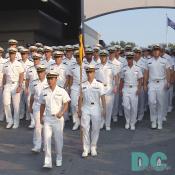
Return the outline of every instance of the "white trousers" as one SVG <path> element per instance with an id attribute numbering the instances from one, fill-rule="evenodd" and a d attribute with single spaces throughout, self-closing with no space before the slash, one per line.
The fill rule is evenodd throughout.
<path id="1" fill-rule="evenodd" d="M 92 147 L 97 147 L 97 142 L 99 137 L 100 127 L 101 117 L 101 113 L 100 106 L 94 106 L 96 105 L 90 106 L 87 105 L 83 107 L 82 112 L 81 120 L 81 124 L 83 135 L 83 150 L 87 152 L 89 152 Z M 90 133 L 90 123 L 92 123 L 91 135 Z"/>
<path id="2" fill-rule="evenodd" d="M 145 110 L 145 93 L 143 89 L 143 86 L 141 90 L 141 91 L 138 97 L 138 119 L 141 120 L 143 119 Z"/>
<path id="3" fill-rule="evenodd" d="M 73 89 L 71 91 L 71 96 L 70 94 L 71 98 L 71 108 L 73 120 L 73 123 L 75 123 L 79 124 L 80 122 L 77 112 L 78 100 L 79 96 L 79 92 Z"/>
<path id="4" fill-rule="evenodd" d="M 105 95 L 106 105 L 106 118 L 104 119 L 102 115 L 101 121 L 103 124 L 104 122 L 106 127 L 110 127 L 111 125 L 111 118 L 113 109 L 114 99 L 114 94 L 112 93 L 108 95 Z"/>
<path id="5" fill-rule="evenodd" d="M 30 115 L 28 111 L 29 102 L 28 99 L 29 101 L 28 96 L 26 96 L 24 89 L 23 89 L 21 93 L 20 108 L 20 119 L 23 119 L 25 115 L 27 120 L 28 119 L 30 118 Z"/>
<path id="6" fill-rule="evenodd" d="M 114 96 L 114 101 L 112 115 L 113 119 L 117 118 L 119 111 L 119 92 L 117 92 Z"/>
<path id="7" fill-rule="evenodd" d="M 123 101 L 124 111 L 126 122 L 130 124 L 131 125 L 135 125 L 137 116 L 138 108 L 138 96 L 136 95 L 137 87 L 131 87 L 133 88 L 128 87 L 124 87 L 123 90 Z"/>
<path id="8" fill-rule="evenodd" d="M 33 144 L 35 148 L 40 149 L 41 149 L 42 140 L 42 136 L 41 134 L 42 130 L 42 126 L 40 122 L 40 111 L 33 111 L 33 115 L 35 122 L 35 126 L 33 136 Z"/>
<path id="9" fill-rule="evenodd" d="M 159 83 L 155 82 L 150 82 L 148 88 L 148 97 L 150 112 L 150 116 L 151 122 L 158 122 L 156 123 L 161 124 L 163 119 L 165 116 L 165 108 L 167 101 L 165 100 L 166 98 L 166 92 L 167 90 L 165 88 L 165 81 L 160 81 Z"/>
<path id="10" fill-rule="evenodd" d="M 45 157 L 45 164 L 50 164 L 52 165 L 51 145 L 52 133 L 54 137 L 55 146 L 56 158 L 58 160 L 62 160 L 62 156 L 63 140 L 63 136 L 64 122 L 64 118 L 62 117 L 61 119 L 53 118 L 55 119 L 44 119 L 44 139 Z M 49 117 L 51 118 L 53 116 Z"/>
<path id="11" fill-rule="evenodd" d="M 17 90 L 18 84 L 17 83 L 13 84 L 7 84 L 4 86 L 3 97 L 4 109 L 6 117 L 7 124 L 8 123 L 14 124 L 18 126 L 19 124 L 19 115 L 20 99 L 20 93 L 16 93 L 16 88 Z M 12 118 L 11 104 L 11 100 L 12 98 L 12 103 L 14 111 L 14 115 Z"/>
<path id="12" fill-rule="evenodd" d="M 3 91 L 1 86 L 0 88 L 0 121 L 4 121 L 5 116 L 4 111 L 3 98 Z"/>

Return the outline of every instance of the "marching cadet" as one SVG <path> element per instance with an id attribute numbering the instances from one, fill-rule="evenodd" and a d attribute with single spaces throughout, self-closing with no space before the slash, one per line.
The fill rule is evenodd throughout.
<path id="1" fill-rule="evenodd" d="M 133 60 L 134 56 L 133 52 L 127 52 L 126 54 L 126 58 L 128 63 L 129 64 L 124 67 L 123 68 L 121 73 L 120 92 L 122 95 L 123 93 L 123 102 L 125 118 L 126 120 L 125 129 L 128 129 L 135 130 L 135 126 L 137 117 L 138 105 L 138 96 L 140 92 L 141 86 L 141 80 L 143 76 L 141 71 L 139 67 L 135 65 L 134 66 Z"/>
<path id="2" fill-rule="evenodd" d="M 143 51 L 143 59 L 147 60 L 151 58 L 150 53 L 151 49 L 150 51 L 150 48 L 144 48 Z"/>
<path id="3" fill-rule="evenodd" d="M 96 156 L 97 154 L 97 143 L 99 136 L 101 119 L 101 115 L 106 116 L 106 107 L 105 96 L 104 87 L 102 83 L 98 82 L 95 78 L 95 69 L 94 65 L 89 65 L 86 69 L 86 70 L 88 81 L 83 82 L 82 85 L 81 93 L 79 98 L 78 109 L 79 116 L 81 116 L 81 124 L 83 136 L 83 150 L 82 157 L 87 157 L 90 152 L 92 156 Z M 90 124 L 92 122 L 91 138 L 89 132 L 90 128 Z M 101 108 L 101 102 L 102 104 L 102 111 Z"/>
<path id="4" fill-rule="evenodd" d="M 97 64 L 101 63 L 101 61 L 99 55 L 100 50 L 99 47 L 94 47 L 93 50 L 93 59 Z"/>
<path id="5" fill-rule="evenodd" d="M 174 82 L 173 78 L 174 72 L 173 68 L 174 66 L 174 61 L 172 57 L 164 51 L 168 50 L 166 49 L 168 48 L 162 48 L 161 56 L 166 59 L 167 59 L 167 60 L 170 65 L 170 86 L 167 90 L 166 92 L 167 94 L 165 97 L 165 102 L 166 100 L 165 107 L 165 117 L 167 114 L 167 113 L 172 111 L 173 107 L 172 108 L 173 93 L 173 89 L 174 85 L 173 87 Z M 166 120 L 166 116 L 164 119 L 165 120 Z"/>
<path id="6" fill-rule="evenodd" d="M 152 50 L 153 57 L 147 61 L 146 68 L 144 74 L 144 88 L 146 92 L 147 88 L 148 87 L 148 94 L 150 113 L 150 118 L 152 123 L 151 127 L 153 128 L 151 129 L 157 129 L 155 128 L 161 129 L 163 128 L 162 123 L 164 117 L 165 95 L 167 90 L 170 86 L 170 66 L 168 62 L 165 58 L 160 57 L 161 53 L 161 47 L 158 45 L 153 45 Z M 148 86 L 147 85 L 148 82 Z M 158 128 L 157 126 L 158 124 Z"/>
<path id="7" fill-rule="evenodd" d="M 22 59 L 21 58 L 20 62 L 22 65 L 24 69 L 24 77 L 22 85 L 21 95 L 20 106 L 20 119 L 23 119 L 24 117 L 24 115 L 26 115 L 26 119 L 29 120 L 30 118 L 30 116 L 28 108 L 28 97 L 25 92 L 26 87 L 25 89 L 26 74 L 29 67 L 33 66 L 33 63 L 30 61 L 29 61 L 28 57 L 29 59 L 29 50 L 25 48 L 21 49 L 20 51 Z"/>
<path id="8" fill-rule="evenodd" d="M 141 80 L 141 86 L 140 93 L 138 97 L 138 121 L 142 121 L 143 117 L 144 117 L 145 107 L 145 94 L 143 86 L 143 77 Z M 142 57 L 142 52 L 141 48 L 137 47 L 136 46 L 133 50 L 134 54 L 134 64 L 139 67 L 142 73 L 143 76 L 144 74 L 144 73 L 146 62 Z"/>
<path id="9" fill-rule="evenodd" d="M 118 73 L 120 73 L 121 69 L 122 62 L 121 64 L 120 60 L 119 62 L 117 58 L 115 58 L 116 53 L 116 49 L 113 45 L 113 47 L 111 47 L 108 49 L 109 53 L 109 61 L 113 64 L 114 64 Z M 117 91 L 114 97 L 114 102 L 112 116 L 113 122 L 117 122 L 118 121 L 119 105 L 119 91 Z M 115 81 L 114 82 L 115 84 Z"/>
<path id="10" fill-rule="evenodd" d="M 8 40 L 9 48 L 16 48 L 17 49 L 17 47 L 18 41 L 14 39 L 10 39 Z M 21 55 L 17 50 L 16 54 L 16 60 L 21 60 Z M 6 53 L 6 56 L 4 57 L 9 58 L 9 53 Z"/>
<path id="11" fill-rule="evenodd" d="M 8 123 L 6 127 L 8 129 L 12 127 L 15 129 L 19 127 L 19 119 L 20 101 L 20 92 L 21 92 L 24 75 L 24 70 L 21 63 L 16 60 L 16 57 L 17 49 L 13 47 L 12 47 L 8 49 L 9 51 L 9 61 L 4 64 L 3 71 L 3 88 L 4 86 L 3 97 L 4 109 L 6 118 L 6 122 Z M 11 99 L 14 111 L 13 117 L 12 118 L 11 103 Z"/>
<path id="12" fill-rule="evenodd" d="M 80 124 L 80 122 L 77 111 L 78 101 L 79 96 L 80 92 L 80 64 L 79 51 L 76 51 L 74 54 L 77 63 L 72 65 L 69 70 L 68 74 L 70 77 L 70 86 L 71 92 L 70 97 L 71 95 L 71 108 L 73 120 L 74 125 L 72 129 L 73 131 L 77 130 Z M 84 64 L 82 67 L 82 80 L 83 82 L 87 80 L 86 71 L 85 73 Z"/>
<path id="13" fill-rule="evenodd" d="M 94 61 L 93 58 L 93 52 L 92 48 L 86 48 L 85 51 L 85 59 L 84 57 L 83 62 L 85 66 L 91 65 L 95 65 L 98 63 Z"/>
<path id="14" fill-rule="evenodd" d="M 51 144 L 52 132 L 53 134 L 55 143 L 56 151 L 56 166 L 61 166 L 62 164 L 62 158 L 63 138 L 64 118 L 64 113 L 67 111 L 68 107 L 68 103 L 70 100 L 68 93 L 62 88 L 58 86 L 57 85 L 57 79 L 58 73 L 53 70 L 50 70 L 47 75 L 47 79 L 49 86 L 42 91 L 40 98 L 40 105 L 41 103 L 40 109 L 40 113 L 41 123 L 45 122 L 44 123 L 44 140 L 45 154 L 45 158 L 43 167 L 46 168 L 52 168 Z M 45 112 L 44 119 L 43 117 L 44 111 Z"/>
<path id="15" fill-rule="evenodd" d="M 76 62 L 76 61 L 73 55 L 73 46 L 69 45 L 66 45 L 65 48 L 65 59 L 63 61 L 64 64 L 68 66 L 69 66 Z"/>
<path id="16" fill-rule="evenodd" d="M 36 70 L 36 66 L 41 64 L 41 61 L 40 61 L 42 57 L 43 56 L 37 53 L 34 53 L 32 57 L 33 59 L 34 65 L 28 68 L 26 75 L 26 77 L 25 92 L 28 97 L 28 102 L 30 101 L 30 97 L 31 83 L 32 81 L 38 79 L 38 75 Z M 32 114 L 30 113 L 31 122 L 29 126 L 27 127 L 31 128 L 34 128 L 35 126 L 35 122 Z"/>
<path id="17" fill-rule="evenodd" d="M 100 53 L 101 64 L 96 65 L 96 77 L 97 81 L 99 81 L 103 83 L 105 93 L 106 103 L 106 114 L 105 121 L 102 117 L 101 128 L 103 128 L 105 122 L 105 124 L 106 130 L 109 131 L 111 130 L 111 126 L 110 128 L 111 123 L 111 119 L 113 107 L 114 101 L 114 95 L 117 91 L 117 90 L 119 83 L 119 76 L 118 71 L 120 71 L 116 69 L 115 65 L 108 61 L 108 52 L 105 50 L 101 50 Z"/>
<path id="18" fill-rule="evenodd" d="M 38 79 L 32 81 L 31 89 L 30 104 L 30 113 L 32 113 L 35 121 L 35 127 L 33 137 L 33 142 L 34 148 L 33 146 L 32 151 L 37 153 L 40 152 L 42 141 L 41 130 L 42 132 L 42 126 L 40 122 L 40 102 L 39 104 L 40 95 L 45 88 L 49 86 L 48 85 L 46 77 L 46 69 L 44 65 L 38 65 L 36 66 L 38 77 Z"/>
<path id="19" fill-rule="evenodd" d="M 62 62 L 64 54 L 62 51 L 56 51 L 53 53 L 53 57 L 55 61 L 55 63 L 51 65 L 50 66 L 48 69 L 49 70 L 55 70 L 59 75 L 59 76 L 58 80 L 57 85 L 65 89 L 67 88 L 68 84 L 67 78 L 68 72 L 68 67 Z"/>
<path id="20" fill-rule="evenodd" d="M 116 45 L 114 46 L 115 50 L 115 58 L 122 63 L 121 67 L 125 66 L 126 64 L 127 66 L 127 62 L 126 58 L 121 56 L 121 46 L 120 45 Z"/>
<path id="21" fill-rule="evenodd" d="M 4 51 L 4 50 L 1 46 L 0 48 L 0 121 L 4 121 L 4 117 L 5 117 L 4 113 L 3 98 L 3 69 L 4 65 L 7 60 L 3 58 L 2 59 L 2 55 Z"/>
<path id="22" fill-rule="evenodd" d="M 42 60 L 42 64 L 44 64 L 46 68 L 46 69 L 51 65 L 55 63 L 55 62 L 52 57 L 52 53 L 53 51 L 52 47 L 46 46 L 44 46 L 44 59 Z"/>
<path id="23" fill-rule="evenodd" d="M 36 52 L 37 54 L 37 47 L 35 46 L 30 46 L 29 49 L 29 60 L 32 61 L 33 61 L 33 57 L 32 57 Z"/>

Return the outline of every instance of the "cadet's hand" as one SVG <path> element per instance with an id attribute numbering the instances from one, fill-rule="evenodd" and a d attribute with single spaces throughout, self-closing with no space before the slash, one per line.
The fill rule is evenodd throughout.
<path id="1" fill-rule="evenodd" d="M 116 94 L 117 92 L 117 86 L 114 86 L 113 93 Z"/>
<path id="2" fill-rule="evenodd" d="M 60 118 L 64 116 L 64 114 L 61 110 L 57 115 L 56 113 L 56 117 L 60 119 Z"/>
<path id="3" fill-rule="evenodd" d="M 25 93 L 27 97 L 29 94 L 29 89 L 27 89 L 29 88 L 25 89 Z"/>
<path id="4" fill-rule="evenodd" d="M 16 92 L 16 93 L 20 93 L 21 91 L 21 87 L 17 87 Z"/>

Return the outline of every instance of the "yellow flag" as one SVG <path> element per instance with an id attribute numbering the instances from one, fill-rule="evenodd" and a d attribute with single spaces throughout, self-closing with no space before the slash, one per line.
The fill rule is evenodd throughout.
<path id="1" fill-rule="evenodd" d="M 82 32 L 79 36 L 79 53 L 80 63 L 82 66 L 83 59 L 85 55 L 84 48 L 83 36 Z"/>

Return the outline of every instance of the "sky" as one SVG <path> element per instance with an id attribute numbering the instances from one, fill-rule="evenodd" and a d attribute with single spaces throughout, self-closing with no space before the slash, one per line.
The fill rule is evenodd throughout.
<path id="1" fill-rule="evenodd" d="M 112 41 L 120 41 L 122 40 L 130 42 L 134 42 L 139 46 L 145 47 L 151 44 L 160 43 L 166 43 L 166 32 L 167 34 L 167 39 L 168 43 L 175 43 L 175 30 L 169 27 L 167 28 L 167 23 L 166 14 L 167 14 L 169 18 L 175 22 L 175 9 L 158 9 L 154 8 L 156 9 L 142 9 L 119 12 L 100 17 L 86 22 L 86 24 L 95 29 L 99 34 L 100 32 L 101 38 L 106 42 L 104 43 L 108 44 Z"/>

